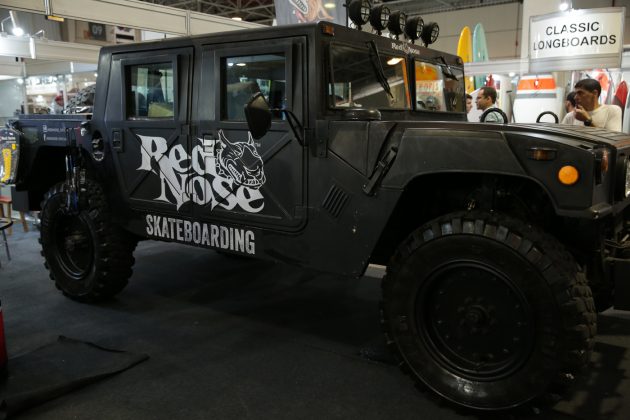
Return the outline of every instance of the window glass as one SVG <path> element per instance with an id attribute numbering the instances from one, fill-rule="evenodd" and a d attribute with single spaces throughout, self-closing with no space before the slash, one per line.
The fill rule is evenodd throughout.
<path id="1" fill-rule="evenodd" d="M 282 54 L 258 55 L 225 58 L 224 64 L 223 119 L 238 121 L 245 121 L 244 107 L 254 94 L 261 92 L 272 108 L 285 108 L 287 104 L 286 76 L 285 63 L 286 57 Z M 274 119 L 281 119 L 281 113 L 275 113 Z"/>
<path id="2" fill-rule="evenodd" d="M 383 71 L 383 75 L 391 91 L 391 97 L 379 79 L 380 69 L 375 55 L 370 56 L 370 50 L 368 46 L 363 49 L 333 44 L 331 48 L 332 64 L 332 81 L 328 86 L 329 104 L 333 107 L 358 107 L 384 109 L 409 109 L 410 105 L 406 62 L 405 58 L 389 55 L 380 51 L 380 67 Z"/>
<path id="3" fill-rule="evenodd" d="M 174 118 L 174 91 L 173 68 L 172 63 L 167 63 L 160 63 L 128 66 L 128 84 L 126 92 L 127 98 L 127 118 Z"/>
<path id="4" fill-rule="evenodd" d="M 415 62 L 415 68 L 416 90 L 416 109 L 427 111 L 446 111 L 463 112 L 465 108 L 463 71 L 460 69 L 422 62 Z"/>

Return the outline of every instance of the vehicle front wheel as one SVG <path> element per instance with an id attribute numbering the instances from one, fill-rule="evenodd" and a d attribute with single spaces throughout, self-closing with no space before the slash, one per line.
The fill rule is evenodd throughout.
<path id="1" fill-rule="evenodd" d="M 101 301 L 118 293 L 125 287 L 132 272 L 131 268 L 134 262 L 133 254 L 137 241 L 128 233 L 111 222 L 104 194 L 100 186 L 93 181 L 88 181 L 86 205 L 78 213 L 69 211 L 66 205 L 67 195 L 61 183 L 52 188 L 45 196 L 40 216 L 41 220 L 41 233 L 40 240 L 46 268 L 50 271 L 50 277 L 65 295 L 78 301 L 89 302 Z"/>
<path id="2" fill-rule="evenodd" d="M 545 393 L 558 379 L 570 376 L 589 361 L 596 329 L 596 315 L 591 292 L 571 255 L 552 237 L 516 219 L 483 212 L 464 212 L 450 214 L 428 223 L 411 234 L 394 255 L 383 282 L 383 322 L 388 342 L 402 358 L 403 365 L 410 374 L 444 397 L 459 405 L 480 409 L 505 409 L 520 405 Z"/>

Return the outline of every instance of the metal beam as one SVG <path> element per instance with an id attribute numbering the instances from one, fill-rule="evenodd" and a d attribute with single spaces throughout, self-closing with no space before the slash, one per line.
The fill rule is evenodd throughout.
<path id="1" fill-rule="evenodd" d="M 197 34 L 227 31 L 255 27 L 261 26 L 253 22 L 237 21 L 223 17 L 206 15 L 194 12 L 188 14 L 186 10 L 135 0 L 81 0 L 79 8 L 76 0 L 49 0 L 53 14 L 71 19 L 133 28 L 178 35 Z M 44 2 L 40 0 L 2 0 L 2 6 L 9 9 L 41 14 L 45 14 Z M 186 29 L 190 28 L 190 32 Z"/>
<path id="2" fill-rule="evenodd" d="M 54 41 L 30 37 L 24 37 L 4 36 L 0 38 L 0 56 L 4 56 L 48 60 L 59 60 L 72 61 L 86 63 L 97 63 L 100 46 L 85 44 Z"/>

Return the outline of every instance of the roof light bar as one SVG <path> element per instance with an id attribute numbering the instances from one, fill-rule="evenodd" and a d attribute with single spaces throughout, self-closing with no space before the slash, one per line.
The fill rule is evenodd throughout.
<path id="1" fill-rule="evenodd" d="M 394 35 L 397 40 L 400 35 L 404 33 L 407 18 L 406 14 L 400 11 L 394 11 L 390 14 L 387 27 L 390 33 Z"/>
<path id="2" fill-rule="evenodd" d="M 431 44 L 435 43 L 439 35 L 439 27 L 437 23 L 433 22 L 428 22 L 430 23 L 425 24 L 421 35 L 421 38 L 425 45 L 425 47 Z"/>
<path id="3" fill-rule="evenodd" d="M 356 25 L 359 30 L 369 21 L 370 17 L 371 8 L 371 4 L 369 0 L 352 0 L 348 5 L 348 15 L 351 21 Z"/>
<path id="4" fill-rule="evenodd" d="M 382 31 L 386 29 L 389 22 L 390 13 L 390 9 L 382 4 L 381 4 L 372 8 L 370 13 L 370 17 L 369 21 L 372 27 L 376 30 L 379 35 L 381 35 Z"/>
<path id="5" fill-rule="evenodd" d="M 424 22 L 421 17 L 417 16 L 417 17 L 408 18 L 405 25 L 405 34 L 410 41 L 411 39 L 412 45 L 416 40 L 420 39 L 424 28 Z"/>

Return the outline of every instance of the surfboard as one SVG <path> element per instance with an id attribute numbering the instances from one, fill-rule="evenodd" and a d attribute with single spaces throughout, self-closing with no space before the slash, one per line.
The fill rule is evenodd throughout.
<path id="1" fill-rule="evenodd" d="M 592 78 L 596 79 L 600 83 L 602 90 L 600 96 L 600 104 L 604 104 L 609 103 L 608 99 L 611 97 L 612 83 L 610 79 L 609 73 L 603 69 L 595 69 L 591 75 Z"/>
<path id="2" fill-rule="evenodd" d="M 612 104 L 619 106 L 622 110 L 622 118 L 625 113 L 625 109 L 628 95 L 628 89 L 627 85 L 625 81 L 621 81 L 617 87 L 613 99 Z"/>
<path id="3" fill-rule="evenodd" d="M 563 114 L 561 104 L 564 102 L 559 100 L 559 95 L 562 96 L 562 89 L 558 90 L 556 84 L 555 80 L 551 74 L 542 74 L 540 75 L 524 75 L 519 81 L 517 86 L 516 97 L 513 106 L 513 113 L 515 122 L 520 123 L 529 123 L 536 122 L 537 117 L 543 112 L 548 111 L 554 112 L 561 121 Z M 543 122 L 553 122 L 553 118 L 543 120 Z"/>
<path id="4" fill-rule="evenodd" d="M 489 57 L 485 33 L 482 23 L 477 23 L 474 28 L 473 33 L 472 42 L 473 58 L 473 62 L 483 62 L 488 61 Z M 485 85 L 486 80 L 486 76 L 475 76 L 475 88 L 479 88 Z"/>
<path id="5" fill-rule="evenodd" d="M 464 63 L 472 62 L 473 57 L 472 38 L 470 29 L 467 25 L 461 31 L 458 43 L 457 51 L 457 55 L 461 57 Z M 465 89 L 467 93 L 471 93 L 474 89 L 474 80 L 472 76 L 466 76 L 465 79 Z"/>

